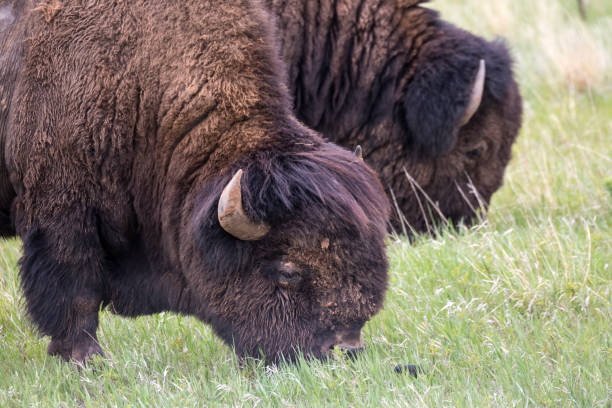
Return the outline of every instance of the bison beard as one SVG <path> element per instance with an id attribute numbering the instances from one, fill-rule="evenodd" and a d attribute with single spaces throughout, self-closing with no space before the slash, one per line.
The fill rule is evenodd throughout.
<path id="1" fill-rule="evenodd" d="M 11 101 L 0 117 L 0 140 L 6 162 L 0 161 L 0 233 L 10 235 L 14 230 L 24 241 L 20 271 L 28 312 L 42 333 L 52 337 L 48 352 L 82 362 L 101 350 L 96 339 L 99 308 L 107 304 L 117 314 L 134 316 L 168 310 L 199 316 L 240 354 L 258 355 L 262 351 L 268 359 L 293 358 L 298 350 L 321 358 L 335 345 L 359 348 L 361 326 L 381 308 L 388 275 L 384 240 L 389 207 L 373 171 L 353 154 L 327 142 L 294 119 L 274 41 L 267 29 L 269 18 L 256 1 L 218 0 L 95 3 L 72 0 L 22 9 L 22 1 L 1 1 L 16 19 L 10 26 L 0 28 L 2 55 L 12 55 L 0 81 L 0 100 Z"/>
<path id="2" fill-rule="evenodd" d="M 486 210 L 492 195 L 502 185 L 504 172 L 511 155 L 511 148 L 521 124 L 521 98 L 511 70 L 511 60 L 503 41 L 488 42 L 441 20 L 435 11 L 418 6 L 424 0 L 266 0 L 266 4 L 276 17 L 282 55 L 288 66 L 289 80 L 297 117 L 329 139 L 348 148 L 363 147 L 364 159 L 377 170 L 397 210 L 392 220 L 395 229 L 419 232 L 431 230 L 435 224 L 445 220 L 471 222 L 479 209 Z M 487 68 L 482 98 L 472 111 L 469 106 L 481 60 Z"/>

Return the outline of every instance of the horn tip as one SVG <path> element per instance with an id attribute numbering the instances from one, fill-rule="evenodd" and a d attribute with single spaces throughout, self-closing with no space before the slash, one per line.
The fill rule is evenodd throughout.
<path id="1" fill-rule="evenodd" d="M 357 145 L 354 151 L 354 155 L 360 159 L 361 160 L 363 160 L 363 151 L 361 145 Z"/>
<path id="2" fill-rule="evenodd" d="M 486 62 L 484 59 L 480 59 L 479 64 L 479 70 L 478 72 L 479 76 L 484 76 L 486 73 Z"/>
<path id="3" fill-rule="evenodd" d="M 479 64 L 479 68 L 474 79 L 467 107 L 463 116 L 459 122 L 459 126 L 463 126 L 467 124 L 474 115 L 478 109 L 482 101 L 483 94 L 484 90 L 484 86 L 486 74 L 486 63 L 484 59 L 480 59 Z"/>
<path id="4" fill-rule="evenodd" d="M 236 178 L 239 182 L 241 179 L 241 177 L 243 173 L 243 171 L 244 170 L 240 169 L 236 171 L 236 172 L 232 178 L 232 180 L 236 180 Z"/>

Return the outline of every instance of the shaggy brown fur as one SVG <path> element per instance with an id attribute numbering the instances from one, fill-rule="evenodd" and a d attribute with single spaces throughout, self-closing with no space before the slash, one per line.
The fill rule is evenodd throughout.
<path id="1" fill-rule="evenodd" d="M 298 118 L 331 140 L 349 148 L 362 145 L 366 162 L 371 163 L 396 201 L 401 214 L 394 217 L 394 226 L 401 230 L 403 217 L 415 231 L 425 231 L 442 218 L 470 222 L 479 206 L 487 207 L 492 194 L 502 185 L 504 170 L 510 158 L 512 144 L 521 125 L 521 99 L 511 71 L 511 60 L 502 41 L 489 42 L 442 21 L 436 12 L 419 6 L 420 0 L 266 0 L 267 7 L 276 15 L 282 54 L 289 67 L 289 81 Z M 485 59 L 487 69 L 484 96 L 479 110 L 468 124 L 460 128 L 459 123 L 466 107 L 480 59 Z M 411 183 L 404 170 L 419 184 Z M 440 211 L 431 207 L 429 203 L 436 203 Z"/>
<path id="2" fill-rule="evenodd" d="M 17 79 L 11 102 L 7 123 L 3 118 L 1 144 L 6 149 L 7 167 L 0 169 L 0 178 L 12 186 L 12 223 L 23 240 L 24 252 L 20 270 L 28 311 L 42 333 L 52 336 L 49 352 L 80 361 L 101 350 L 95 338 L 99 306 L 109 304 L 116 313 L 131 316 L 169 310 L 195 315 L 212 325 L 215 331 L 241 354 L 293 357 L 296 349 L 320 357 L 337 342 L 357 346 L 359 329 L 382 305 L 388 273 L 383 243 L 389 207 L 374 172 L 352 154 L 325 141 L 295 120 L 272 38 L 267 30 L 269 17 L 255 0 L 214 0 L 123 2 L 67 0 L 59 2 L 27 1 L 21 17 L 11 30 L 27 30 L 27 41 L 15 44 L 15 38 L 3 41 L 3 51 L 23 49 L 23 59 L 12 67 Z M 238 169 L 243 169 L 242 190 L 245 211 L 252 220 L 270 225 L 270 233 L 259 241 L 240 241 L 222 229 L 217 218 L 217 203 L 224 186 Z M 3 76 L 0 84 L 4 90 L 12 84 Z M 16 10 L 21 2 L 1 3 Z M 5 199 L 2 211 L 10 210 Z"/>
<path id="3" fill-rule="evenodd" d="M 18 70 L 20 65 L 23 33 L 25 28 L 23 24 L 15 24 L 23 12 L 23 1 L 0 0 L 0 237 L 14 235 L 14 229 L 10 217 L 10 209 L 12 200 L 15 194 L 5 169 L 5 137 L 9 113 L 10 103 Z"/>

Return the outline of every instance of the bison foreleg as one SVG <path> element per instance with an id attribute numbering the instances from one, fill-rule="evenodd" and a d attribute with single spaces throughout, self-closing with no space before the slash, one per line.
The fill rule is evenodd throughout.
<path id="1" fill-rule="evenodd" d="M 22 258 L 20 271 L 28 312 L 42 333 L 52 338 L 48 348 L 49 354 L 58 355 L 65 359 L 83 363 L 95 354 L 102 354 L 96 335 L 99 308 L 102 301 L 103 290 L 101 276 L 102 271 L 101 258 L 95 246 L 98 239 L 92 231 L 78 239 L 71 237 L 73 248 L 66 248 L 66 235 L 58 237 L 47 229 L 33 227 L 23 237 L 24 254 Z"/>

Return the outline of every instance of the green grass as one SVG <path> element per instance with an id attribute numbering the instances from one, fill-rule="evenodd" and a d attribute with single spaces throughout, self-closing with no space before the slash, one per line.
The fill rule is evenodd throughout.
<path id="1" fill-rule="evenodd" d="M 517 60 L 517 72 L 525 99 L 525 120 L 503 188 L 494 196 L 488 221 L 471 229 L 442 233 L 435 238 L 419 237 L 412 245 L 402 239 L 389 239 L 391 274 L 385 309 L 367 324 L 364 333 L 367 350 L 357 361 L 306 362 L 269 368 L 254 360 L 241 369 L 234 354 L 205 325 L 195 319 L 166 314 L 130 320 L 102 313 L 99 334 L 106 356 L 82 371 L 45 354 L 48 339 L 39 337 L 24 314 L 17 273 L 20 244 L 16 241 L 0 243 L 0 407 L 23 406 L 418 406 L 481 406 L 612 407 L 612 69 L 612 3 L 605 0 L 587 2 L 591 15 L 585 24 L 578 19 L 574 1 L 472 0 L 433 3 L 448 19 L 489 38 L 499 33 L 507 37 Z M 426 373 L 417 379 L 393 373 L 393 365 L 410 362 L 422 365 Z"/>

